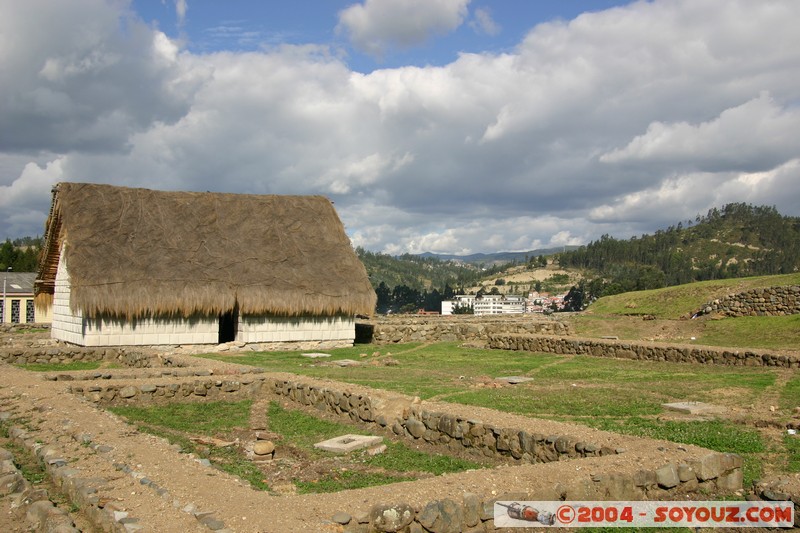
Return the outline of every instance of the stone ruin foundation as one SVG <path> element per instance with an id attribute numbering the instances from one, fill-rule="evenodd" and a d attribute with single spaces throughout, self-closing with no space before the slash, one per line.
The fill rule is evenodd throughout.
<path id="1" fill-rule="evenodd" d="M 692 446 L 620 435 L 579 426 L 501 413 L 490 409 L 428 401 L 339 382 L 285 374 L 269 373 L 257 368 L 178 355 L 169 356 L 109 351 L 98 357 L 134 366 L 102 371 L 35 373 L 3 365 L 0 380 L 0 413 L 12 441 L 38 459 L 55 485 L 100 532 L 242 531 L 247 532 L 329 531 L 494 532 L 493 503 L 499 500 L 632 500 L 721 496 L 742 488 L 742 457 Z M 114 405 L 149 405 L 172 402 L 246 399 L 265 410 L 267 402 L 277 399 L 308 411 L 346 420 L 384 437 L 422 443 L 444 453 L 453 452 L 497 460 L 498 467 L 331 494 L 275 495 L 251 489 L 247 483 L 178 452 L 163 439 L 138 432 L 103 407 Z M 35 502 L 33 492 L 10 467 L 11 460 L 1 458 L 0 488 L 30 510 L 28 518 L 43 530 L 57 526 L 69 532 L 69 516 L 42 498 Z M 25 361 L 40 358 L 29 352 Z"/>

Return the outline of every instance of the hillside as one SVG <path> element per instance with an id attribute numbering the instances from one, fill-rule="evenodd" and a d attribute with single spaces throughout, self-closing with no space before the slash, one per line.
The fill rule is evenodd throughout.
<path id="1" fill-rule="evenodd" d="M 698 216 L 694 222 L 680 223 L 650 235 L 621 240 L 606 235 L 582 248 L 558 255 L 561 267 L 583 269 L 591 273 L 575 290 L 571 296 L 571 308 L 577 311 L 599 296 L 679 285 L 698 281 L 793 273 L 800 271 L 800 218 L 780 215 L 774 207 L 754 206 L 738 203 L 711 210 L 705 217 Z"/>
<path id="2" fill-rule="evenodd" d="M 791 274 L 705 281 L 664 288 L 631 292 L 602 297 L 581 313 L 572 314 L 567 317 L 577 335 L 596 338 L 611 336 L 629 340 L 646 340 L 717 346 L 785 350 L 796 350 L 800 343 L 800 315 L 725 318 L 711 314 L 692 318 L 694 312 L 710 301 L 754 289 L 800 284 L 800 273 Z"/>
<path id="3" fill-rule="evenodd" d="M 658 231 L 653 235 L 644 235 L 626 240 L 618 240 L 607 235 L 575 251 L 559 254 L 560 265 L 594 270 L 602 276 L 614 275 L 625 269 L 650 269 L 655 283 L 659 277 L 663 287 L 696 281 L 760 275 L 792 273 L 800 269 L 800 218 L 780 215 L 774 207 L 755 206 L 739 203 L 726 205 L 721 209 L 713 209 L 704 217 L 698 216 L 693 224 L 689 221 Z"/>
<path id="4" fill-rule="evenodd" d="M 522 264 L 527 263 L 533 258 L 541 256 L 550 256 L 555 254 L 578 249 L 578 246 L 566 246 L 555 248 L 539 249 L 528 251 L 514 252 L 479 253 L 466 255 L 436 254 L 428 252 L 419 255 L 419 257 L 438 259 L 442 261 L 451 261 L 480 266 L 499 266 L 514 263 Z"/>

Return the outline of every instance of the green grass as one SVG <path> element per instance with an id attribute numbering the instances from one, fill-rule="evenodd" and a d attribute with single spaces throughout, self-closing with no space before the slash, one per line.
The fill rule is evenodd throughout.
<path id="1" fill-rule="evenodd" d="M 657 317 L 676 319 L 698 309 L 710 300 L 721 297 L 733 292 L 741 292 L 754 288 L 800 284 L 800 273 L 783 275 L 728 279 L 699 282 L 653 290 L 631 292 L 601 298 L 590 306 L 592 313 L 599 315 L 653 314 Z"/>
<path id="2" fill-rule="evenodd" d="M 218 468 L 246 480 L 257 490 L 269 490 L 258 467 L 231 447 L 200 447 L 190 440 L 189 435 L 225 436 L 229 431 L 248 425 L 251 403 L 249 399 L 237 402 L 222 402 L 171 404 L 164 406 L 138 407 L 112 407 L 108 409 L 136 424 L 137 429 L 166 439 L 172 444 L 179 444 L 183 453 L 192 453 L 201 458 L 207 458 Z"/>
<path id="3" fill-rule="evenodd" d="M 62 371 L 96 370 L 102 366 L 102 361 L 76 361 L 68 363 L 56 363 L 36 364 L 14 365 L 25 370 L 37 372 Z"/>
<path id="4" fill-rule="evenodd" d="M 788 381 L 783 388 L 780 395 L 780 403 L 782 408 L 789 411 L 797 407 L 800 407 L 800 375 L 796 375 Z"/>
<path id="5" fill-rule="evenodd" d="M 380 454 L 371 456 L 364 451 L 352 453 L 352 460 L 372 468 L 368 471 L 348 470 L 335 471 L 314 481 L 294 481 L 299 493 L 333 492 L 350 489 L 381 485 L 414 479 L 418 473 L 426 473 L 436 475 L 481 468 L 478 463 L 441 454 L 430 454 L 410 449 L 405 444 L 397 442 L 388 442 L 386 450 Z M 325 456 L 328 454 L 312 447 L 314 443 L 345 434 L 364 434 L 365 432 L 348 425 L 318 419 L 301 411 L 283 408 L 277 402 L 271 402 L 268 409 L 269 429 L 281 435 L 281 441 L 289 443 L 302 449 L 311 456 Z M 375 472 L 376 467 L 384 472 Z"/>
<path id="6" fill-rule="evenodd" d="M 655 419 L 664 412 L 660 404 L 678 401 L 702 401 L 746 411 L 765 401 L 777 402 L 785 412 L 795 408 L 800 394 L 800 376 L 795 373 L 787 382 L 776 379 L 787 370 L 767 367 L 737 367 L 628 360 L 466 348 L 455 343 L 411 344 L 364 346 L 330 351 L 332 360 L 346 358 L 367 361 L 381 359 L 390 351 L 398 366 L 325 367 L 300 356 L 299 352 L 253 353 L 234 360 L 269 369 L 337 380 L 467 405 L 484 406 L 528 416 L 580 423 L 613 431 L 698 445 L 725 452 L 740 453 L 745 457 L 745 482 L 759 477 L 766 463 L 783 471 L 799 464 L 796 441 L 784 440 L 768 451 L 758 432 L 746 425 L 722 421 L 672 422 Z M 510 375 L 524 375 L 534 378 L 531 382 L 497 388 L 479 387 L 479 383 Z M 214 356 L 215 359 L 230 360 L 230 356 Z M 381 351 L 381 357 L 372 357 L 373 351 Z M 369 353 L 368 357 L 360 358 L 360 353 Z"/>
<path id="7" fill-rule="evenodd" d="M 318 366 L 319 360 L 313 362 L 300 356 L 299 352 L 257 352 L 243 356 L 232 357 L 218 354 L 206 354 L 199 356 L 224 361 L 233 361 L 278 372 L 289 372 L 316 377 L 334 379 L 375 388 L 394 391 L 426 399 L 443 394 L 454 393 L 464 389 L 460 377 L 473 378 L 484 375 L 495 376 L 527 374 L 546 364 L 558 360 L 558 356 L 526 353 L 518 353 L 511 357 L 505 352 L 457 347 L 457 343 L 441 343 L 423 346 L 411 343 L 383 347 L 361 346 L 327 351 L 332 355 L 325 362 L 347 359 L 355 359 L 365 362 L 363 366 L 350 367 Z M 375 366 L 366 364 L 381 358 L 371 357 L 376 350 L 384 357 L 390 354 L 392 358 L 403 361 L 400 366 Z M 370 354 L 362 359 L 362 353 Z"/>
<path id="8" fill-rule="evenodd" d="M 755 349 L 781 349 L 800 346 L 800 315 L 788 315 L 790 316 L 764 317 L 742 317 L 705 321 L 703 331 L 697 338 L 697 343 L 718 346 L 731 346 L 732 341 L 738 346 L 745 346 Z"/>
<path id="9" fill-rule="evenodd" d="M 238 402 L 174 403 L 162 406 L 141 407 L 127 406 L 113 407 L 109 410 L 134 422 L 143 422 L 149 425 L 154 425 L 174 430 L 209 435 L 220 434 L 248 425 L 250 409 L 252 400 L 243 400 Z"/>
<path id="10" fill-rule="evenodd" d="M 394 476 L 376 472 L 358 472 L 347 470 L 344 471 L 334 472 L 315 481 L 308 482 L 300 481 L 294 481 L 299 494 L 320 493 L 327 493 L 360 488 L 389 484 L 404 481 L 408 481 L 409 477 Z"/>
<path id="11" fill-rule="evenodd" d="M 797 434 L 793 435 L 787 435 L 784 437 L 783 441 L 787 451 L 787 471 L 795 473 L 800 472 L 800 435 Z"/>
<path id="12" fill-rule="evenodd" d="M 718 451 L 742 454 L 765 452 L 765 447 L 760 435 L 757 431 L 743 426 L 720 420 L 696 421 L 660 421 L 652 419 L 647 419 L 633 416 L 623 420 L 600 418 L 586 421 L 587 425 L 600 429 L 639 436 L 699 446 Z"/>
<path id="13" fill-rule="evenodd" d="M 308 415 L 300 411 L 285 409 L 275 402 L 270 402 L 268 409 L 269 429 L 278 434 L 287 441 L 310 452 L 317 452 L 312 444 L 348 433 L 357 434 L 367 434 L 362 430 L 358 430 L 351 426 L 321 419 Z"/>
<path id="14" fill-rule="evenodd" d="M 600 418 L 584 420 L 586 424 L 603 430 L 699 446 L 713 450 L 741 455 L 744 459 L 743 476 L 743 486 L 750 486 L 753 480 L 760 478 L 763 469 L 760 455 L 768 451 L 759 432 L 744 426 L 721 420 L 685 421 L 664 421 L 634 417 L 623 419 Z"/>
<path id="15" fill-rule="evenodd" d="M 438 475 L 482 468 L 479 463 L 441 454 L 430 454 L 410 449 L 402 443 L 394 442 L 389 442 L 384 453 L 373 456 L 367 456 L 364 461 L 368 465 L 401 472 L 423 472 Z"/>
<path id="16" fill-rule="evenodd" d="M 112 407 L 111 411 L 126 418 L 140 430 L 167 439 L 170 443 L 180 445 L 182 453 L 192 453 L 202 458 L 208 458 L 217 467 L 248 481 L 255 489 L 268 490 L 262 471 L 233 447 L 200 447 L 188 437 L 201 434 L 212 436 L 224 437 L 232 431 L 248 425 L 251 402 L 247 401 L 175 404 L 145 407 Z M 480 464 L 439 454 L 427 454 L 410 449 L 401 443 L 390 442 L 382 455 L 370 456 L 364 452 L 355 455 L 354 460 L 368 467 L 369 471 L 343 470 L 335 471 L 315 481 L 295 481 L 299 493 L 330 492 L 398 482 L 411 479 L 420 472 L 437 475 L 449 472 L 457 472 L 481 467 Z M 348 433 L 362 434 L 366 432 L 349 425 L 319 419 L 301 411 L 285 409 L 275 402 L 271 402 L 268 409 L 270 430 L 281 435 L 279 442 L 300 448 L 313 457 L 321 457 L 327 454 L 314 448 L 314 443 Z"/>

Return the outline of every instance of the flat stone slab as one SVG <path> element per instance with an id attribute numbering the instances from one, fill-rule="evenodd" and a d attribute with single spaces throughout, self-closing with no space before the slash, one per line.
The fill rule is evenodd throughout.
<path id="1" fill-rule="evenodd" d="M 692 415 L 707 414 L 724 412 L 725 408 L 720 406 L 699 402 L 686 401 L 686 402 L 663 403 L 662 407 L 666 409 Z"/>
<path id="2" fill-rule="evenodd" d="M 302 353 L 301 355 L 302 357 L 313 358 L 324 358 L 331 357 L 331 354 L 321 353 Z"/>
<path id="3" fill-rule="evenodd" d="M 358 366 L 361 364 L 360 362 L 355 360 L 349 359 L 341 359 L 343 360 L 334 361 L 331 363 L 341 367 Z"/>
<path id="4" fill-rule="evenodd" d="M 382 442 L 382 437 L 378 436 L 368 436 L 362 435 L 348 434 L 314 444 L 315 448 L 336 453 L 347 453 L 355 450 L 369 447 L 378 444 Z"/>
<path id="5" fill-rule="evenodd" d="M 498 377 L 494 380 L 505 382 L 511 384 L 517 384 L 531 381 L 535 378 L 523 376 L 507 376 L 505 377 Z"/>

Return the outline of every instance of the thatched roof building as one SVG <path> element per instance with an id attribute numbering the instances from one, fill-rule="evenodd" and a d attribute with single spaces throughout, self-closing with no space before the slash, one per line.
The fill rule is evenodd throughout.
<path id="1" fill-rule="evenodd" d="M 36 290 L 40 303 L 49 304 L 57 291 L 59 268 L 68 270 L 69 311 L 86 319 L 129 321 L 151 317 L 175 319 L 202 316 L 217 316 L 235 311 L 240 315 L 289 317 L 350 316 L 373 313 L 376 298 L 363 265 L 355 254 L 331 202 L 322 196 L 287 196 L 155 191 L 94 184 L 63 183 L 55 185 Z"/>

